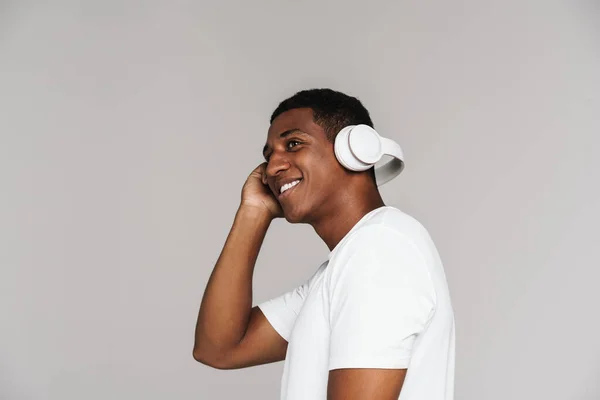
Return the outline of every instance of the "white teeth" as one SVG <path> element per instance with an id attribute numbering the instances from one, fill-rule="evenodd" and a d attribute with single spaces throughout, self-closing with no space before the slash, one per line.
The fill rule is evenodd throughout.
<path id="1" fill-rule="evenodd" d="M 287 190 L 293 187 L 300 182 L 300 180 L 296 180 L 296 181 L 291 182 L 282 186 L 280 189 L 280 194 L 281 194 Z"/>

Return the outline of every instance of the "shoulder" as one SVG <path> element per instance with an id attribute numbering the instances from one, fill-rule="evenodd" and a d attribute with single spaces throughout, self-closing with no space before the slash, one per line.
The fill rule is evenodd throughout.
<path id="1" fill-rule="evenodd" d="M 348 296 L 369 297 L 379 297 L 387 299 L 394 303 L 393 299 L 397 297 L 407 298 L 411 301 L 417 298 L 435 299 L 434 286 L 431 278 L 429 261 L 420 248 L 411 237 L 403 232 L 381 223 L 363 225 L 353 233 L 339 250 L 336 255 L 332 258 L 326 281 L 329 288 L 331 299 Z"/>
<path id="2" fill-rule="evenodd" d="M 396 259 L 407 252 L 419 253 L 419 249 L 409 235 L 402 231 L 383 223 L 370 223 L 358 228 L 340 247 L 335 256 L 335 261 L 346 263 L 352 259 L 379 261 Z"/>
<path id="3" fill-rule="evenodd" d="M 423 228 L 419 222 L 409 215 L 393 207 L 384 207 L 350 233 L 340 244 L 330 259 L 333 269 L 343 269 L 347 272 L 355 268 L 362 269 L 368 266 L 371 271 L 386 269 L 396 270 L 418 264 L 422 269 L 426 259 L 423 254 L 423 248 L 420 244 Z"/>
<path id="4" fill-rule="evenodd" d="M 365 223 L 364 227 L 373 226 L 379 226 L 383 229 L 386 228 L 391 231 L 394 231 L 398 234 L 415 240 L 424 235 L 428 236 L 428 232 L 421 222 L 411 215 L 397 208 L 389 206 L 386 206 L 382 211 L 373 216 L 370 220 Z"/>
<path id="5" fill-rule="evenodd" d="M 429 274 L 431 259 L 430 255 L 431 251 L 429 235 L 421 223 L 411 216 L 393 207 L 386 207 L 356 229 L 342 241 L 330 259 L 330 273 L 333 280 L 347 274 L 371 274 L 376 273 L 385 275 L 396 274 L 423 275 L 423 279 Z"/>
<path id="6" fill-rule="evenodd" d="M 385 251 L 387 249 L 392 250 L 402 245 L 407 246 L 413 245 L 422 251 L 424 248 L 423 243 L 430 240 L 429 234 L 425 228 L 417 219 L 406 213 L 394 207 L 387 206 L 366 221 L 346 238 L 342 242 L 336 252 L 336 258 L 343 258 L 351 253 L 363 251 Z"/>

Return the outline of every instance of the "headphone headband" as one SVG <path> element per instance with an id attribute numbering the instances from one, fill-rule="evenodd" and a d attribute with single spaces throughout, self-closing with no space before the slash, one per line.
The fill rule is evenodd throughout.
<path id="1" fill-rule="evenodd" d="M 384 184 L 396 177 L 403 171 L 405 165 L 403 152 L 399 144 L 388 138 L 380 137 L 383 147 L 383 154 L 391 156 L 392 159 L 375 169 L 375 174 L 378 187 L 379 186 Z"/>

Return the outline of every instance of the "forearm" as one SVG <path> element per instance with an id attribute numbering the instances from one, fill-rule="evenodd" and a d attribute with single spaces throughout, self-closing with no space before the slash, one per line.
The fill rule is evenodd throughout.
<path id="1" fill-rule="evenodd" d="M 197 354 L 210 354 L 222 352 L 235 346 L 242 338 L 246 330 L 252 306 L 252 280 L 255 263 L 261 246 L 271 221 L 269 217 L 259 210 L 247 207 L 240 207 L 237 212 L 233 224 L 221 253 L 208 281 L 202 300 L 196 325 L 194 351 Z"/>

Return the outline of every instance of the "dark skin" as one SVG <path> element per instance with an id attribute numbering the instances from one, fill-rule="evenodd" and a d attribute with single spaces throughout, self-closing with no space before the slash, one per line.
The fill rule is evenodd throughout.
<path id="1" fill-rule="evenodd" d="M 311 225 L 331 251 L 358 221 L 368 212 L 385 205 L 373 180 L 368 173 L 348 171 L 336 159 L 333 144 L 322 127 L 313 121 L 312 109 L 303 108 L 285 111 L 275 119 L 269 129 L 264 153 L 269 161 L 255 172 L 261 173 L 263 182 L 270 188 L 270 196 L 263 196 L 260 206 L 266 206 L 274 216 L 284 216 L 289 223 L 306 223 Z M 401 392 L 407 369 L 348 368 L 329 371 L 327 400 L 351 400 L 355 399 L 396 400 Z M 300 183 L 283 196 L 279 196 L 281 184 L 301 178 Z"/>

